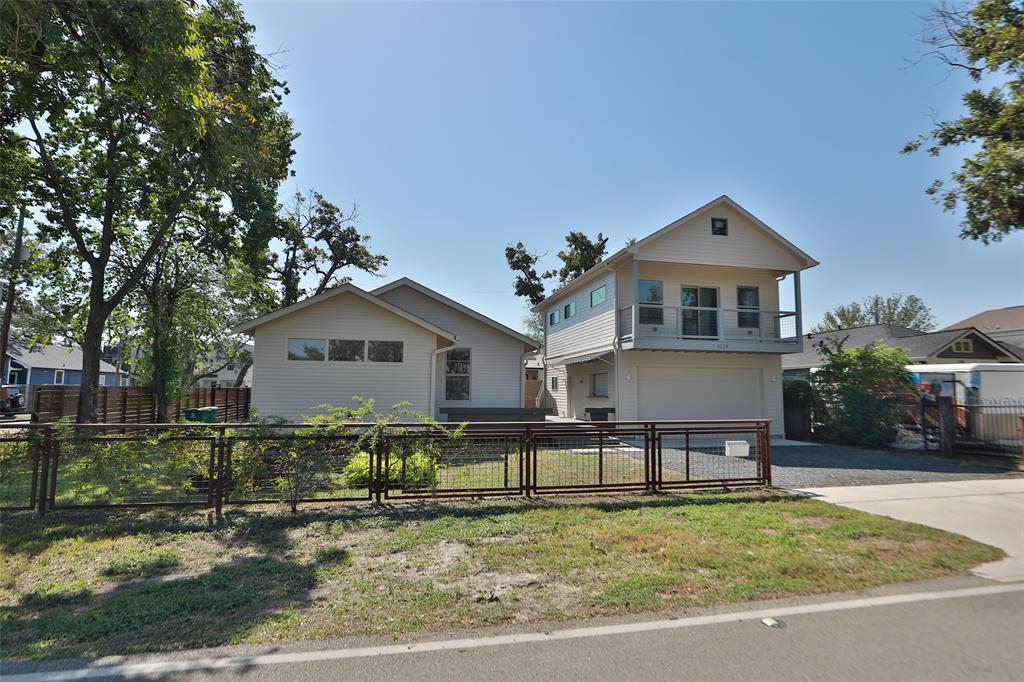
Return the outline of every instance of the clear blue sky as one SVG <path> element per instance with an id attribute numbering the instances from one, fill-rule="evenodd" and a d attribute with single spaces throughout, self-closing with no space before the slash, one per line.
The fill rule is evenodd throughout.
<path id="1" fill-rule="evenodd" d="M 968 81 L 928 60 L 916 65 L 924 3 L 647 4 L 245 2 L 261 50 L 274 52 L 292 91 L 286 103 L 299 128 L 295 171 L 286 190 L 315 188 L 340 205 L 358 202 L 364 230 L 390 259 L 389 278 L 409 276 L 513 327 L 519 327 L 526 306 L 512 294 L 512 277 L 502 256 L 505 244 L 521 240 L 553 264 L 569 229 L 609 235 L 612 252 L 630 237 L 641 237 L 725 192 L 822 263 L 804 277 L 806 327 L 831 307 L 875 293 L 917 293 L 932 307 L 942 326 L 984 309 L 1024 303 L 1024 233 L 988 247 L 957 238 L 959 217 L 942 212 L 923 191 L 934 177 L 946 177 L 958 159 L 899 155 L 899 148 L 937 118 L 954 117 Z M 359 272 L 354 283 L 371 288 L 379 283 Z"/>

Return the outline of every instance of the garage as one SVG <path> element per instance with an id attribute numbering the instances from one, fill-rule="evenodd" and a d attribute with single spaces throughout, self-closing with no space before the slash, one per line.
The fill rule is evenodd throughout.
<path id="1" fill-rule="evenodd" d="M 746 419 L 766 416 L 763 401 L 763 371 L 757 368 L 713 367 L 689 368 L 645 366 L 639 368 L 637 385 L 639 413 L 643 419 Z"/>

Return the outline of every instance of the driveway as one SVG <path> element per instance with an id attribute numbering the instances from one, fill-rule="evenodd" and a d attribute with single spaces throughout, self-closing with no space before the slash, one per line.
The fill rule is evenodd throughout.
<path id="1" fill-rule="evenodd" d="M 947 481 L 889 485 L 813 488 L 798 491 L 830 503 L 933 527 L 967 536 L 974 540 L 1002 548 L 1008 555 L 1006 559 L 981 565 L 972 572 L 981 577 L 1002 581 L 1024 581 L 1024 483 L 1024 478 Z"/>
<path id="2" fill-rule="evenodd" d="M 889 452 L 817 444 L 793 446 L 773 446 L 771 451 L 773 483 L 776 487 L 791 488 L 925 482 L 1016 477 L 1021 475 L 1002 468 L 964 461 L 920 454 Z"/>

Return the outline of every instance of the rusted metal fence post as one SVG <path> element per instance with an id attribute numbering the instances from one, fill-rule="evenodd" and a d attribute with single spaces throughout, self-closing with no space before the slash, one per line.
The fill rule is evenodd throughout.
<path id="1" fill-rule="evenodd" d="M 224 484 L 226 475 L 225 468 L 225 431 L 223 426 L 218 431 L 217 440 L 216 492 L 214 501 L 215 507 L 215 517 L 218 522 L 223 519 L 223 504 L 225 493 L 225 486 Z"/>
<path id="2" fill-rule="evenodd" d="M 382 500 L 383 474 L 382 472 L 383 466 L 385 437 L 381 436 L 374 447 L 375 465 L 373 470 L 374 474 L 371 478 L 371 493 L 376 504 L 380 504 Z"/>
<path id="3" fill-rule="evenodd" d="M 952 396 L 939 396 L 938 400 L 940 432 L 940 449 L 943 455 L 952 455 L 955 449 L 956 433 L 956 408 Z"/>
<path id="4" fill-rule="evenodd" d="M 38 512 L 40 516 L 44 516 L 47 510 L 48 490 L 48 476 L 49 476 L 52 441 L 50 434 L 51 429 L 48 427 L 43 431 L 42 452 L 42 461 L 39 478 L 39 490 L 37 498 L 38 504 Z"/>

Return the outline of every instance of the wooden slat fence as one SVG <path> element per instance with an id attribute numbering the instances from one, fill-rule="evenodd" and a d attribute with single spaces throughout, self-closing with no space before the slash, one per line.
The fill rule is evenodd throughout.
<path id="1" fill-rule="evenodd" d="M 97 398 L 97 420 L 104 423 L 126 423 L 131 424 L 156 423 L 156 398 L 148 388 L 139 386 L 126 387 L 99 387 Z M 176 405 L 170 406 L 168 418 L 174 421 L 183 421 L 185 408 L 217 407 L 217 422 L 243 422 L 249 420 L 251 389 L 246 387 L 212 388 L 194 388 Z M 73 419 L 77 414 L 80 386 L 51 386 L 34 386 L 31 402 L 32 422 L 52 422 L 64 417 Z"/>

